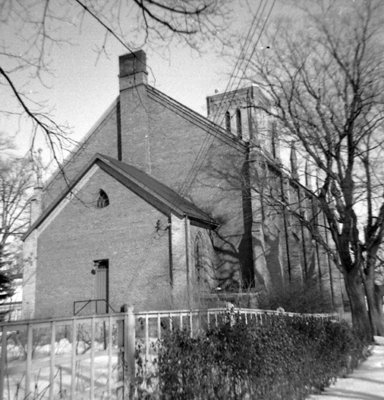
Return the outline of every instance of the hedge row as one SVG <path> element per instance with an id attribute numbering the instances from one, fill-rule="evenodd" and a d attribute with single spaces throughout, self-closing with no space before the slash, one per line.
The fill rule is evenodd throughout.
<path id="1" fill-rule="evenodd" d="M 191 338 L 189 332 L 176 330 L 165 335 L 160 343 L 156 377 L 157 394 L 142 396 L 147 398 L 174 399 L 252 399 L 275 400 L 305 399 L 308 394 L 321 390 L 335 379 L 342 370 L 354 368 L 362 357 L 364 344 L 352 331 L 347 324 L 313 318 L 307 319 L 282 316 L 271 317 L 263 326 L 255 321 L 245 322 L 240 316 L 236 316 L 220 327 L 211 329 L 195 338 Z"/>

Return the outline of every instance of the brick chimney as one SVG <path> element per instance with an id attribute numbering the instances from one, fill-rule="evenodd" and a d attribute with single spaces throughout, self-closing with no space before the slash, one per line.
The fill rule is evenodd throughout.
<path id="1" fill-rule="evenodd" d="M 120 92 L 118 106 L 118 117 L 120 122 L 118 125 L 118 159 L 133 165 L 147 172 L 151 172 L 150 147 L 150 136 L 151 136 L 148 111 L 149 107 L 147 89 L 147 78 L 146 55 L 144 51 L 140 50 L 133 53 L 123 55 L 119 57 L 119 80 Z"/>
<path id="2" fill-rule="evenodd" d="M 123 55 L 119 57 L 119 80 L 120 92 L 126 89 L 137 86 L 143 84 L 147 84 L 146 54 L 143 50 L 139 50 L 139 51 Z"/>

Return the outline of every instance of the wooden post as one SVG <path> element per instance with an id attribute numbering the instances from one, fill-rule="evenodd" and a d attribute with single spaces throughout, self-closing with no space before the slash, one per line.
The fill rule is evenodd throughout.
<path id="1" fill-rule="evenodd" d="M 6 398 L 4 396 L 4 394 L 5 372 L 6 365 L 7 351 L 7 328 L 3 325 L 1 335 L 2 333 L 1 344 L 1 351 L 0 372 L 0 399 Z"/>
<path id="2" fill-rule="evenodd" d="M 158 312 L 157 317 L 157 325 L 158 339 L 162 338 L 161 337 L 161 322 L 160 315 Z"/>
<path id="3" fill-rule="evenodd" d="M 124 397 L 124 381 L 125 383 L 124 374 L 124 368 L 125 370 L 124 361 L 124 319 L 119 319 L 117 322 L 117 339 L 119 352 L 118 367 L 118 379 L 119 385 L 117 389 L 116 395 L 118 400 L 122 400 Z M 122 313 L 127 313 L 128 305 L 122 305 L 120 311 Z"/>
<path id="4" fill-rule="evenodd" d="M 96 317 L 92 316 L 91 323 L 91 350 L 90 371 L 90 400 L 94 400 L 95 378 L 95 318 Z"/>
<path id="5" fill-rule="evenodd" d="M 146 314 L 145 317 L 145 363 L 147 366 L 147 362 L 149 357 L 149 349 L 150 345 L 149 340 L 149 321 L 148 314 Z M 146 369 L 146 366 L 145 367 Z"/>
<path id="6" fill-rule="evenodd" d="M 129 387 L 128 399 L 133 399 L 135 386 L 135 324 L 134 307 L 129 305 L 128 310 L 125 316 L 124 323 L 124 357 L 126 374 L 125 377 L 127 384 L 128 389 Z"/>
<path id="7" fill-rule="evenodd" d="M 123 399 L 133 399 L 135 386 L 135 318 L 133 306 L 122 305 L 121 312 L 125 312 L 124 319 L 123 330 L 120 324 L 120 329 L 118 329 L 118 342 L 121 349 L 121 361 L 123 365 L 122 371 L 123 387 Z"/>
<path id="8" fill-rule="evenodd" d="M 32 363 L 33 332 L 33 328 L 31 324 L 29 322 L 27 325 L 27 353 L 26 368 L 25 387 L 25 391 L 24 395 L 26 399 L 30 397 L 32 395 L 31 388 Z"/>
<path id="9" fill-rule="evenodd" d="M 71 340 L 72 340 L 71 361 L 71 385 L 70 398 L 71 400 L 75 400 L 75 391 L 76 369 L 76 355 L 77 333 L 77 327 L 76 320 L 74 317 L 72 320 L 72 336 Z M 61 386 L 60 388 L 60 393 L 61 391 Z"/>
<path id="10" fill-rule="evenodd" d="M 192 310 L 189 311 L 189 315 L 190 331 L 190 336 L 192 339 L 194 335 L 193 334 L 193 317 Z"/>
<path id="11" fill-rule="evenodd" d="M 54 399 L 54 386 L 55 360 L 55 351 L 56 331 L 55 323 L 53 320 L 50 325 L 51 327 L 51 340 L 50 357 L 50 361 L 49 390 L 49 398 L 50 400 Z"/>
<path id="12" fill-rule="evenodd" d="M 112 319 L 111 315 L 109 315 L 108 320 L 108 371 L 107 392 L 107 397 L 109 400 L 112 396 L 112 391 L 111 387 L 112 383 L 112 356 L 113 340 L 112 333 L 113 329 L 112 328 Z"/>

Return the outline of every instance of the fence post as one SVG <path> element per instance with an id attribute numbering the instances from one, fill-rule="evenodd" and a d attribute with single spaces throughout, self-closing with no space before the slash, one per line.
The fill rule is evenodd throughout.
<path id="1" fill-rule="evenodd" d="M 26 399 L 32 396 L 31 386 L 32 368 L 32 363 L 33 341 L 33 329 L 32 325 L 29 322 L 27 325 L 27 354 L 26 365 L 25 386 L 25 392 L 24 394 Z"/>
<path id="2" fill-rule="evenodd" d="M 124 318 L 124 328 L 120 332 L 121 338 L 120 336 L 119 341 L 123 346 L 122 362 L 123 360 L 123 387 L 128 389 L 128 393 L 126 394 L 124 389 L 124 399 L 133 399 L 134 395 L 135 385 L 135 322 L 134 307 L 132 306 L 123 305 L 120 310 L 125 313 Z"/>
<path id="3" fill-rule="evenodd" d="M 55 363 L 55 352 L 56 332 L 56 328 L 55 323 L 53 320 L 51 323 L 51 339 L 50 360 L 50 364 L 49 385 L 49 398 L 50 400 L 54 398 L 54 383 Z"/>
<path id="4" fill-rule="evenodd" d="M 4 325 L 1 329 L 1 352 L 0 373 L 0 399 L 4 399 L 4 388 L 5 376 L 6 372 L 5 371 L 7 355 L 7 329 Z"/>
<path id="5" fill-rule="evenodd" d="M 72 334 L 71 341 L 72 339 L 71 360 L 71 379 L 70 398 L 71 400 L 75 400 L 75 392 L 76 370 L 76 363 L 77 341 L 77 326 L 76 319 L 77 318 L 73 317 L 72 322 Z M 61 384 L 60 383 L 60 394 L 62 389 Z"/>

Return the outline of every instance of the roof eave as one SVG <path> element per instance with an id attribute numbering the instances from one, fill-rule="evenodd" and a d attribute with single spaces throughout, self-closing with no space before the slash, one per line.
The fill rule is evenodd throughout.
<path id="1" fill-rule="evenodd" d="M 173 213 L 180 218 L 187 216 L 190 220 L 197 221 L 206 226 L 217 227 L 218 224 L 207 216 L 207 219 L 198 217 L 185 211 L 176 205 L 171 203 L 154 192 L 149 188 L 137 181 L 115 165 L 114 165 L 101 154 L 97 153 L 77 177 L 57 198 L 52 204 L 31 226 L 22 238 L 24 242 L 34 230 L 38 228 L 68 194 L 75 188 L 78 183 L 94 164 L 96 164 L 105 172 L 124 185 L 160 211 L 169 216 Z M 143 195 L 143 193 L 148 193 L 148 196 Z"/>

